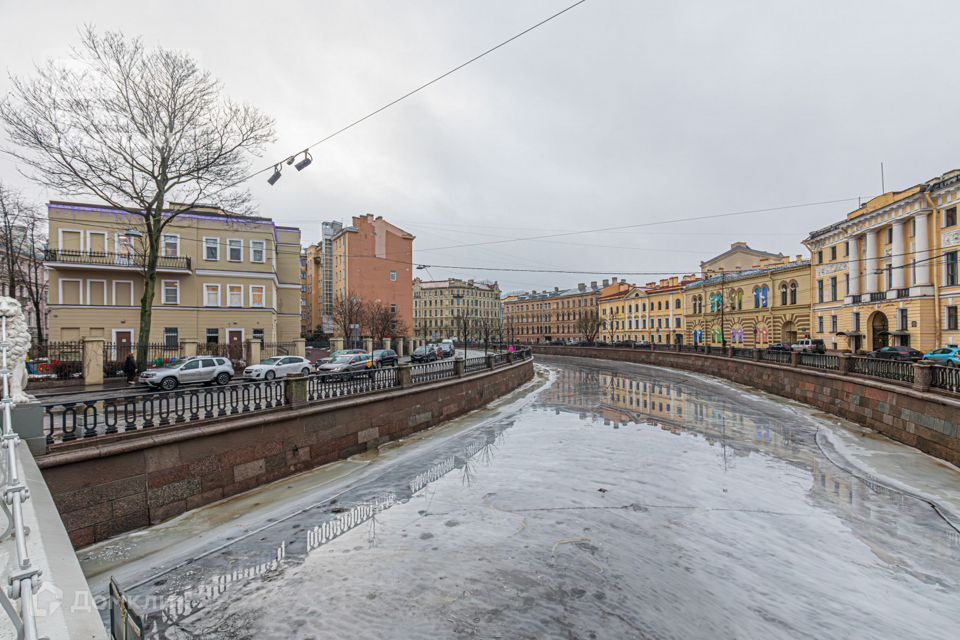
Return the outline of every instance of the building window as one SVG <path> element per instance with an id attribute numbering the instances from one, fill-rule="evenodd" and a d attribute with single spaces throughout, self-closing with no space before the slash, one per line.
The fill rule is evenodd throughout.
<path id="1" fill-rule="evenodd" d="M 258 263 L 265 263 L 265 242 L 262 240 L 250 240 L 250 246 L 251 262 Z"/>
<path id="2" fill-rule="evenodd" d="M 204 306 L 211 307 L 220 307 L 220 284 L 204 284 Z"/>
<path id="3" fill-rule="evenodd" d="M 902 331 L 906 331 L 909 327 L 908 322 L 908 308 L 899 308 L 898 311 L 898 330 Z"/>
<path id="4" fill-rule="evenodd" d="M 219 261 L 219 238 L 204 238 L 204 259 L 210 261 Z"/>
<path id="5" fill-rule="evenodd" d="M 764 309 L 768 307 L 768 298 L 769 292 L 768 288 L 765 284 L 761 289 L 761 305 Z"/>
<path id="6" fill-rule="evenodd" d="M 849 241 L 844 242 L 844 257 L 848 257 L 849 255 Z"/>
<path id="7" fill-rule="evenodd" d="M 834 276 L 830 278 L 830 295 L 832 301 L 836 301 L 838 292 L 837 282 L 837 278 L 838 277 Z"/>
<path id="8" fill-rule="evenodd" d="M 179 257 L 179 236 L 172 234 L 165 234 L 162 238 L 162 255 L 166 257 Z"/>
<path id="9" fill-rule="evenodd" d="M 175 305 L 179 304 L 179 281 L 166 281 L 166 280 L 162 282 L 162 298 L 163 304 Z"/>
<path id="10" fill-rule="evenodd" d="M 821 264 L 824 262 L 823 256 L 823 252 L 822 250 L 818 250 L 817 255 L 817 262 Z"/>
<path id="11" fill-rule="evenodd" d="M 886 235 L 887 237 L 887 244 L 892 244 L 893 240 L 893 228 L 888 226 Z"/>
<path id="12" fill-rule="evenodd" d="M 958 306 L 949 306 L 945 308 L 946 313 L 945 324 L 946 331 L 954 331 L 958 330 Z"/>
<path id="13" fill-rule="evenodd" d="M 397 312 L 397 306 L 395 303 L 391 303 L 393 304 L 390 304 L 390 311 L 392 314 L 396 314 Z"/>
<path id="14" fill-rule="evenodd" d="M 242 285 L 231 285 L 227 285 L 227 306 L 232 307 L 243 307 L 243 289 Z"/>
<path id="15" fill-rule="evenodd" d="M 179 347 L 178 331 L 178 327 L 168 327 L 164 329 L 164 347 Z"/>
<path id="16" fill-rule="evenodd" d="M 886 289 L 891 289 L 893 285 L 892 272 L 892 265 L 889 264 L 885 266 L 886 284 Z"/>
<path id="17" fill-rule="evenodd" d="M 264 330 L 261 328 L 254 328 L 252 334 L 253 340 L 261 342 L 260 343 L 263 347 L 264 339 Z"/>
<path id="18" fill-rule="evenodd" d="M 243 244 L 241 239 L 227 239 L 228 257 L 228 261 L 237 262 L 242 261 L 242 248 Z"/>
<path id="19" fill-rule="evenodd" d="M 818 303 L 824 302 L 824 284 L 822 280 L 817 280 L 817 299 Z"/>
<path id="20" fill-rule="evenodd" d="M 945 278 L 945 286 L 956 286 L 958 283 L 958 251 L 952 251 L 945 254 L 945 265 L 946 269 Z"/>
<path id="21" fill-rule="evenodd" d="M 818 333 L 823 333 L 824 331 L 824 321 L 823 316 L 818 316 L 817 321 L 817 329 Z"/>
<path id="22" fill-rule="evenodd" d="M 831 332 L 835 334 L 836 333 L 838 332 L 838 317 L 835 315 L 831 315 Z"/>
<path id="23" fill-rule="evenodd" d="M 782 283 L 780 286 L 780 304 L 785 307 L 788 303 L 788 289 L 786 283 Z"/>
<path id="24" fill-rule="evenodd" d="M 262 285 L 250 285 L 250 306 L 256 308 L 261 308 L 265 307 L 265 287 Z"/>
<path id="25" fill-rule="evenodd" d="M 390 274 L 390 281 L 393 282 L 397 281 L 397 272 L 395 271 L 391 271 Z"/>
<path id="26" fill-rule="evenodd" d="M 830 259 L 832 260 L 836 260 L 837 258 L 837 248 L 835 245 L 830 247 Z"/>
<path id="27" fill-rule="evenodd" d="M 944 227 L 951 227 L 957 224 L 957 207 L 951 207 L 946 209 L 944 213 Z"/>
<path id="28" fill-rule="evenodd" d="M 853 312 L 852 317 L 852 321 L 853 325 L 852 330 L 855 331 L 860 331 L 860 312 Z"/>
<path id="29" fill-rule="evenodd" d="M 206 330 L 205 339 L 207 344 L 215 344 L 219 343 L 219 329 L 215 328 L 207 328 Z"/>

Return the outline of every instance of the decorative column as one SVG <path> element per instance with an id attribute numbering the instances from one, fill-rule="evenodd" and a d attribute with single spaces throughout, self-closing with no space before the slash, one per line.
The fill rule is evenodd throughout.
<path id="1" fill-rule="evenodd" d="M 864 264 L 864 293 L 873 293 L 878 291 L 877 260 L 879 253 L 879 230 L 871 230 L 866 232 L 866 258 Z"/>
<path id="2" fill-rule="evenodd" d="M 930 243 L 930 236 L 928 222 L 928 212 L 922 212 L 915 216 L 916 223 L 915 244 L 914 260 L 916 261 L 915 270 L 915 280 L 914 285 L 929 287 L 931 283 L 930 272 L 930 257 L 929 253 Z"/>
<path id="3" fill-rule="evenodd" d="M 904 220 L 898 220 L 893 223 L 892 228 L 893 240 L 891 261 L 892 259 L 891 271 L 892 289 L 903 289 L 905 285 L 904 265 L 905 261 L 904 226 Z M 897 292 L 893 292 L 893 298 Z"/>
<path id="4" fill-rule="evenodd" d="M 848 269 L 849 275 L 849 288 L 847 292 L 847 296 L 854 296 L 860 294 L 861 266 L 860 258 L 861 254 L 862 235 L 857 235 L 850 240 L 852 245 L 849 257 Z"/>
<path id="5" fill-rule="evenodd" d="M 340 337 L 335 337 L 330 339 L 330 352 L 339 351 L 344 350 L 344 338 Z"/>

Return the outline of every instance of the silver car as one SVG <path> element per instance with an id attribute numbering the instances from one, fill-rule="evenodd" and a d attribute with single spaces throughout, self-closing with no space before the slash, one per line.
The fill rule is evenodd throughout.
<path id="1" fill-rule="evenodd" d="M 243 377 L 247 379 L 260 380 L 271 380 L 277 378 L 283 378 L 289 375 L 309 375 L 312 371 L 312 363 L 305 358 L 297 356 L 279 356 L 264 359 L 257 365 L 251 365 L 244 369 Z"/>
<path id="2" fill-rule="evenodd" d="M 167 366 L 147 370 L 142 372 L 139 377 L 140 382 L 145 384 L 152 388 L 159 388 L 169 392 L 180 385 L 199 383 L 227 385 L 235 374 L 231 363 L 228 359 L 220 357 L 194 356 L 189 357 Z"/>

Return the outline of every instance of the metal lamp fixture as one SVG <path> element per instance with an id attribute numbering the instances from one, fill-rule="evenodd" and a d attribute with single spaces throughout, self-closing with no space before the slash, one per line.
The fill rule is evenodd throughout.
<path id="1" fill-rule="evenodd" d="M 303 150 L 304 158 L 295 164 L 296 171 L 301 171 L 312 163 L 312 157 L 308 150 Z"/>
<path id="2" fill-rule="evenodd" d="M 140 231 L 136 229 L 131 227 L 124 232 L 124 235 L 128 238 L 140 238 L 144 236 Z"/>
<path id="3" fill-rule="evenodd" d="M 274 172 L 268 179 L 268 184 L 273 185 L 281 178 L 281 172 L 280 170 L 281 164 L 274 165 Z"/>

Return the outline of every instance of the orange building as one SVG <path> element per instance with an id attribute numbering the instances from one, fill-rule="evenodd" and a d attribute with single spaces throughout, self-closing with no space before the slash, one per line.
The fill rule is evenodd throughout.
<path id="1" fill-rule="evenodd" d="M 333 267 L 333 289 L 334 305 L 337 298 L 345 298 L 349 295 L 358 296 L 367 302 L 379 301 L 396 315 L 396 337 L 411 337 L 413 325 L 413 296 L 412 292 L 413 272 L 412 258 L 414 236 L 377 216 L 367 214 L 353 217 L 351 226 L 342 228 L 332 239 Z M 335 333 L 339 334 L 341 328 L 334 326 Z"/>

